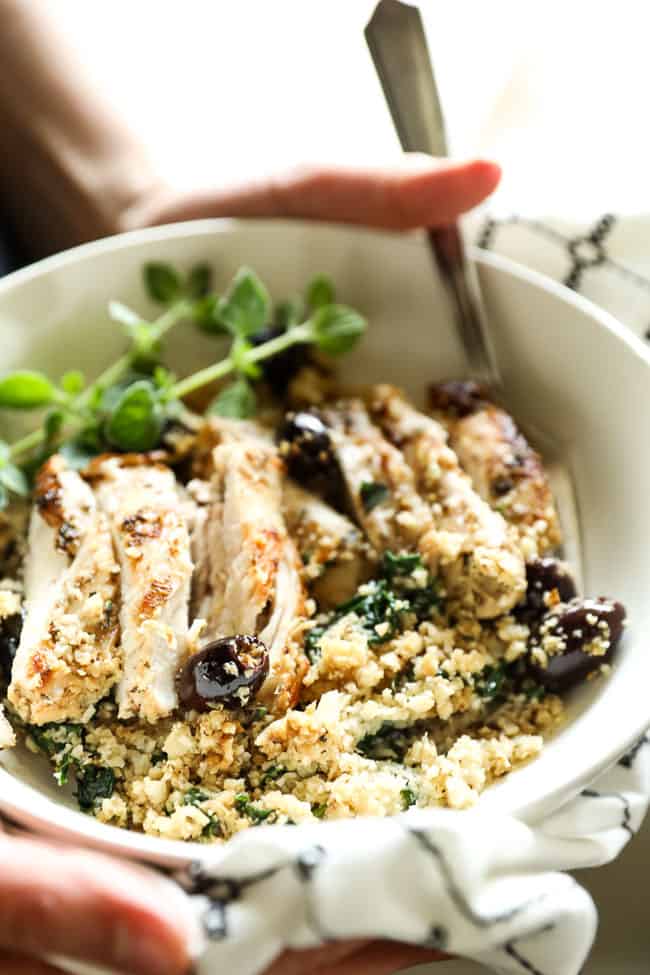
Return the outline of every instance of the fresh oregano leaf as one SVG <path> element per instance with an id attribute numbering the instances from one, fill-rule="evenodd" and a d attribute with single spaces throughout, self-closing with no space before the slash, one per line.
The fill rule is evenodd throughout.
<path id="1" fill-rule="evenodd" d="M 333 304 L 335 300 L 335 291 L 334 286 L 330 278 L 324 275 L 317 275 L 309 283 L 306 292 L 306 302 L 309 308 L 313 311 L 326 305 Z"/>
<path id="2" fill-rule="evenodd" d="M 122 450 L 138 452 L 150 450 L 156 446 L 160 439 L 164 423 L 164 412 L 161 407 L 156 391 L 148 381 L 140 380 L 125 389 L 119 398 L 105 424 L 105 434 L 108 441 L 114 446 Z"/>
<path id="3" fill-rule="evenodd" d="M 149 262 L 144 265 L 143 273 L 146 289 L 151 298 L 162 304 L 169 304 L 181 296 L 183 288 L 181 277 L 171 264 L 160 262 Z"/>
<path id="4" fill-rule="evenodd" d="M 204 331 L 210 334 L 227 334 L 228 330 L 219 317 L 219 306 L 220 300 L 218 295 L 210 294 L 205 297 L 195 301 L 192 310 L 192 317 L 195 323 Z"/>
<path id="5" fill-rule="evenodd" d="M 270 315 L 271 301 L 267 289 L 254 271 L 247 267 L 242 267 L 235 276 L 227 295 L 218 302 L 219 319 L 230 333 L 237 337 L 245 338 L 259 332 L 266 323 Z"/>
<path id="6" fill-rule="evenodd" d="M 274 323 L 277 328 L 285 330 L 289 329 L 301 323 L 305 317 L 305 312 L 304 303 L 300 297 L 296 297 L 298 298 L 286 300 L 277 304 L 274 313 Z"/>
<path id="7" fill-rule="evenodd" d="M 39 372 L 26 370 L 19 370 L 0 378 L 0 407 L 4 407 L 16 409 L 35 409 L 48 405 L 55 398 L 56 390 L 51 381 L 43 374 Z"/>
<path id="8" fill-rule="evenodd" d="M 200 299 L 205 297 L 211 289 L 212 279 L 212 271 L 209 265 L 203 263 L 193 266 L 188 275 L 185 290 L 188 297 L 192 299 Z"/>
<path id="9" fill-rule="evenodd" d="M 76 396 L 83 390 L 85 383 L 85 378 L 82 372 L 77 370 L 72 370 L 65 373 L 61 378 L 60 385 L 64 392 L 71 396 Z"/>
<path id="10" fill-rule="evenodd" d="M 210 415 L 215 415 L 232 418 L 245 419 L 254 415 L 256 411 L 256 398 L 255 393 L 249 382 L 244 377 L 240 377 L 224 388 L 218 395 L 206 411 Z"/>
<path id="11" fill-rule="evenodd" d="M 365 331 L 366 322 L 362 316 L 347 306 L 331 304 L 320 307 L 312 316 L 311 323 L 315 341 L 319 349 L 329 355 L 336 356 L 342 355 L 350 351 Z"/>

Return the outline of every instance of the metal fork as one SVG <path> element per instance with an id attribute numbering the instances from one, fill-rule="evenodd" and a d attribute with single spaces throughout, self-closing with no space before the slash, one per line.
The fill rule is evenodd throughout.
<path id="1" fill-rule="evenodd" d="M 416 7 L 394 0 L 380 0 L 365 30 L 365 36 L 403 151 L 423 152 L 438 157 L 447 157 L 449 153 L 443 114 L 420 13 Z M 461 226 L 457 223 L 446 227 L 428 229 L 427 237 L 444 286 L 450 297 L 454 313 L 454 324 L 467 357 L 469 375 L 489 385 L 503 402 L 502 383 L 490 336 L 475 265 L 468 261 Z M 572 476 L 561 445 L 548 435 L 528 430 L 529 434 L 541 449 L 560 517 L 564 540 L 561 555 L 572 567 L 578 587 L 582 590 L 582 564 L 578 510 Z"/>

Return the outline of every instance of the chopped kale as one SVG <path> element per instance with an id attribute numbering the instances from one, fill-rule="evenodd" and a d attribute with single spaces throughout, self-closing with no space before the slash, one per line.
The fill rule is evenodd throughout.
<path id="1" fill-rule="evenodd" d="M 372 645 L 382 644 L 400 633 L 402 613 L 408 609 L 408 604 L 390 588 L 386 580 L 380 579 L 368 583 L 350 600 L 339 607 L 335 612 L 338 619 L 353 613 L 360 619 L 362 625 L 368 636 L 368 642 Z"/>
<path id="2" fill-rule="evenodd" d="M 240 793 L 235 798 L 235 806 L 238 811 L 250 818 L 255 825 L 259 824 L 268 819 L 274 812 L 274 810 L 266 810 L 258 807 L 251 803 L 248 793 Z"/>
<path id="3" fill-rule="evenodd" d="M 35 746 L 47 756 L 53 758 L 75 746 L 83 742 L 83 726 L 71 723 L 49 723 L 38 726 L 29 724 L 27 731 L 29 737 Z"/>
<path id="4" fill-rule="evenodd" d="M 115 785 L 115 774 L 111 768 L 90 764 L 76 769 L 77 790 L 76 795 L 80 809 L 87 812 L 93 811 L 104 798 L 111 798 Z"/>
<path id="5" fill-rule="evenodd" d="M 312 813 L 316 818 L 321 819 L 325 817 L 327 810 L 327 802 L 323 802 L 321 803 L 312 803 L 311 808 Z"/>
<path id="6" fill-rule="evenodd" d="M 402 801 L 404 811 L 417 803 L 417 797 L 411 788 L 407 787 L 401 790 L 400 794 Z"/>
<path id="7" fill-rule="evenodd" d="M 396 674 L 391 683 L 391 688 L 394 693 L 405 687 L 403 686 L 414 679 L 414 663 L 411 659 L 403 669 Z"/>
<path id="8" fill-rule="evenodd" d="M 199 809 L 209 820 L 202 831 L 201 839 L 209 839 L 221 836 L 222 832 L 221 825 L 219 819 L 199 804 L 211 798 L 198 787 L 191 787 L 185 794 L 183 798 L 183 805 L 192 805 Z"/>
<path id="9" fill-rule="evenodd" d="M 423 567 L 421 556 L 416 553 L 410 553 L 396 554 L 390 551 L 385 551 L 382 562 L 382 575 L 389 581 L 398 576 L 410 576 L 415 570 Z"/>
<path id="10" fill-rule="evenodd" d="M 183 805 L 196 805 L 208 799 L 210 797 L 198 787 L 191 787 L 185 794 L 183 798 Z"/>
<path id="11" fill-rule="evenodd" d="M 399 728 L 386 722 L 376 733 L 366 735 L 357 742 L 356 751 L 365 757 L 375 760 L 389 760 L 401 762 L 410 745 L 413 734 L 413 728 Z"/>
<path id="12" fill-rule="evenodd" d="M 306 636 L 304 646 L 306 655 L 309 661 L 313 663 L 317 660 L 320 653 L 319 641 L 328 628 L 336 621 L 333 616 L 330 623 L 316 626 L 309 630 Z"/>
<path id="13" fill-rule="evenodd" d="M 223 833 L 220 822 L 216 817 L 209 814 L 202 810 L 206 815 L 210 815 L 210 820 L 203 830 L 201 836 L 206 839 L 210 839 L 222 836 Z"/>
<path id="14" fill-rule="evenodd" d="M 360 498 L 365 512 L 368 513 L 376 507 L 386 501 L 390 494 L 389 488 L 384 484 L 380 482 L 362 482 L 360 489 Z"/>
<path id="15" fill-rule="evenodd" d="M 435 581 L 426 572 L 424 584 L 420 584 L 412 577 L 415 570 L 424 568 L 419 555 L 415 554 L 396 555 L 386 551 L 382 564 L 380 577 L 363 585 L 352 598 L 332 611 L 326 621 L 315 626 L 308 633 L 305 642 L 305 652 L 312 663 L 316 660 L 320 651 L 320 640 L 328 629 L 347 615 L 356 614 L 371 646 L 380 645 L 396 637 L 404 628 L 404 618 L 406 614 L 415 615 L 417 623 L 429 618 L 441 601 Z"/>
<path id="16" fill-rule="evenodd" d="M 287 769 L 281 766 L 271 766 L 262 773 L 260 785 L 263 787 L 265 785 L 269 782 L 274 781 L 278 779 L 287 772 Z"/>
<path id="17" fill-rule="evenodd" d="M 493 666 L 491 665 L 483 669 L 476 679 L 475 686 L 478 693 L 485 701 L 493 701 L 504 696 L 508 691 L 510 684 L 510 675 L 506 664 L 502 663 Z"/>

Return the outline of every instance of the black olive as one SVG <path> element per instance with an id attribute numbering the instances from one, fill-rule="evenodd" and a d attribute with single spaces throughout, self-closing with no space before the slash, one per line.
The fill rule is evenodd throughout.
<path id="1" fill-rule="evenodd" d="M 323 496 L 336 507 L 344 506 L 346 494 L 342 476 L 334 451 L 328 428 L 323 421 L 316 413 L 303 411 L 287 413 L 275 436 L 289 473 L 294 479 Z"/>
<path id="2" fill-rule="evenodd" d="M 279 396 L 285 393 L 289 383 L 297 373 L 306 363 L 309 357 L 309 347 L 305 344 L 296 344 L 264 360 L 260 364 L 264 378 L 275 394 Z M 287 330 L 283 327 L 278 325 L 268 325 L 253 336 L 250 342 L 256 347 L 282 335 Z"/>
<path id="3" fill-rule="evenodd" d="M 485 407 L 493 398 L 487 386 L 472 380 L 453 380 L 432 385 L 429 389 L 429 398 L 431 407 L 444 412 L 448 412 L 457 417 L 465 417 Z"/>
<path id="4" fill-rule="evenodd" d="M 511 491 L 514 487 L 514 482 L 512 479 L 505 477 L 498 477 L 493 481 L 491 486 L 492 492 L 495 497 L 501 497 Z"/>
<path id="5" fill-rule="evenodd" d="M 0 676 L 4 678 L 7 683 L 11 680 L 11 673 L 13 662 L 19 642 L 23 623 L 23 618 L 21 613 L 17 613 L 3 619 L 0 623 Z"/>
<path id="6" fill-rule="evenodd" d="M 616 601 L 603 598 L 595 599 L 576 598 L 546 614 L 533 636 L 533 645 L 544 647 L 545 642 L 557 638 L 563 643 L 562 651 L 549 656 L 547 667 L 532 664 L 534 678 L 549 691 L 560 692 L 567 690 L 582 680 L 591 672 L 610 660 L 622 636 L 626 614 L 623 605 Z M 606 648 L 602 655 L 594 655 L 584 650 L 595 641 L 603 641 Z"/>
<path id="7" fill-rule="evenodd" d="M 177 686 L 180 703 L 184 708 L 206 711 L 213 705 L 222 704 L 230 708 L 243 708 L 252 701 L 264 682 L 269 670 L 268 650 L 256 636 L 236 635 L 214 641 L 188 659 L 178 675 Z"/>
<path id="8" fill-rule="evenodd" d="M 527 589 L 524 599 L 514 608 L 514 615 L 522 622 L 530 624 L 537 621 L 548 612 L 549 606 L 545 598 L 555 590 L 561 603 L 570 602 L 577 594 L 576 587 L 568 569 L 562 562 L 552 558 L 532 559 L 526 566 Z"/>

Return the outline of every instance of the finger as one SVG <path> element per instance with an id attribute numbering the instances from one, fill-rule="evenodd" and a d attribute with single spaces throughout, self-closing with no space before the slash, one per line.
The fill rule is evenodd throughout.
<path id="1" fill-rule="evenodd" d="M 327 964 L 317 970 L 316 975 L 377 975 L 392 975 L 410 967 L 443 960 L 449 957 L 439 952 L 427 950 L 389 941 L 377 941 L 344 959 L 338 964 Z"/>
<path id="2" fill-rule="evenodd" d="M 63 971 L 44 962 L 11 953 L 9 954 L 0 951 L 0 972 L 4 975 L 66 975 Z"/>
<path id="3" fill-rule="evenodd" d="M 133 226 L 221 216 L 303 218 L 359 224 L 381 228 L 405 230 L 421 227 L 449 225 L 462 213 L 483 201 L 497 187 L 501 171 L 496 163 L 478 159 L 467 161 L 438 160 L 419 154 L 405 155 L 398 165 L 388 168 L 357 168 L 330 166 L 303 167 L 283 175 L 220 191 L 197 192 L 181 198 L 155 202 L 148 210 L 133 216 Z"/>
<path id="4" fill-rule="evenodd" d="M 97 963 L 130 975 L 180 975 L 188 970 L 191 939 L 196 932 L 196 922 L 185 897 L 176 885 L 151 871 L 118 862 L 101 855 L 0 834 L 0 948 L 29 955 L 54 955 Z"/>

